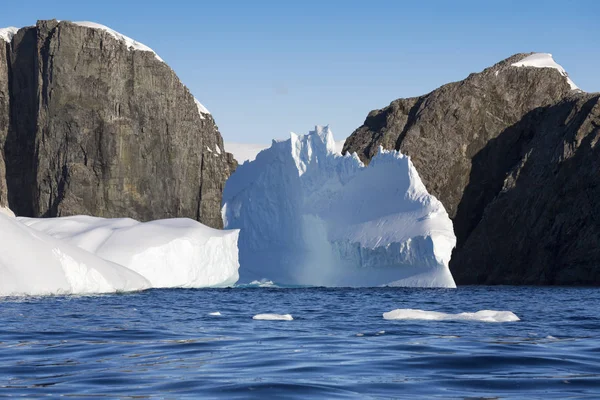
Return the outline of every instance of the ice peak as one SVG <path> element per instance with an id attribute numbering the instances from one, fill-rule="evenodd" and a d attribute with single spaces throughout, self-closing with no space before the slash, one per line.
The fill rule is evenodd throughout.
<path id="1" fill-rule="evenodd" d="M 310 131 L 308 135 L 311 136 L 315 136 L 319 138 L 321 143 L 325 146 L 325 148 L 328 153 L 332 153 L 336 152 L 336 146 L 332 131 L 328 125 L 323 126 L 319 125 L 315 125 L 314 131 Z M 313 144 L 315 141 L 313 138 Z"/>
<path id="2" fill-rule="evenodd" d="M 534 53 L 510 65 L 516 67 L 525 67 L 546 68 L 550 68 L 555 69 L 559 71 L 561 75 L 565 77 L 572 90 L 580 90 L 574 82 L 570 79 L 568 74 L 564 68 L 553 60 L 552 54 L 548 53 Z"/>
<path id="3" fill-rule="evenodd" d="M 101 24 L 93 22 L 87 21 L 79 21 L 77 22 L 72 22 L 76 25 L 89 28 L 95 29 L 102 30 L 106 32 L 112 36 L 117 40 L 123 42 L 130 50 L 134 50 L 147 51 L 152 52 L 159 61 L 164 62 L 151 48 L 110 28 Z"/>
<path id="4" fill-rule="evenodd" d="M 315 130 L 311 131 L 306 135 L 299 135 L 293 132 L 290 135 L 290 149 L 294 160 L 298 169 L 299 175 L 302 176 L 307 169 L 309 164 L 326 162 L 327 158 L 336 154 L 336 144 L 331 130 L 328 125 L 324 126 L 316 125 Z"/>
<path id="5" fill-rule="evenodd" d="M 8 27 L 4 28 L 0 28 L 0 39 L 1 39 L 7 42 L 11 42 L 12 39 L 19 29 L 20 28 L 12 27 Z"/>

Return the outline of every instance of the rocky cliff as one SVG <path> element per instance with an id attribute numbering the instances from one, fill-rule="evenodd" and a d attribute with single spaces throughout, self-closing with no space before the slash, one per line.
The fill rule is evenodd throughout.
<path id="1" fill-rule="evenodd" d="M 364 161 L 370 160 L 379 145 L 400 150 L 410 156 L 429 192 L 441 200 L 453 219 L 457 242 L 450 266 L 458 284 L 600 284 L 600 251 L 596 249 L 600 233 L 597 201 L 599 176 L 597 143 L 600 123 L 600 108 L 597 95 L 586 94 L 578 90 L 562 69 L 549 56 L 540 64 L 543 55 L 517 54 L 477 74 L 471 74 L 466 80 L 448 84 L 422 97 L 396 100 L 384 109 L 372 111 L 361 126 L 346 141 L 344 151 L 356 151 Z"/>
<path id="2" fill-rule="evenodd" d="M 36 26 L 24 28 L 0 41 L 0 144 L 3 158 L 0 162 L 0 205 L 8 205 L 19 216 L 61 216 L 83 214 L 107 217 L 131 217 L 141 221 L 169 217 L 190 217 L 213 227 L 222 227 L 220 212 L 222 188 L 236 164 L 232 156 L 223 151 L 223 142 L 213 117 L 197 104 L 194 98 L 169 67 L 148 48 L 100 25 L 52 21 L 38 21 Z"/>

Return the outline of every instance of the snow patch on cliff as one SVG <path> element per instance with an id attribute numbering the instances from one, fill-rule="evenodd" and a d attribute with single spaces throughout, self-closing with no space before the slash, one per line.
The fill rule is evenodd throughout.
<path id="1" fill-rule="evenodd" d="M 525 67 L 546 68 L 550 68 L 558 70 L 566 79 L 572 90 L 580 90 L 580 88 L 571 80 L 566 71 L 563 67 L 554 61 L 552 54 L 546 53 L 535 53 L 531 55 L 526 57 L 518 62 L 512 64 L 512 66 L 517 67 Z"/>
<path id="2" fill-rule="evenodd" d="M 171 288 L 176 287 L 191 288 L 231 286 L 237 282 L 239 269 L 237 243 L 239 231 L 235 230 L 225 231 L 210 228 L 194 220 L 182 218 L 160 220 L 142 223 L 129 218 L 109 219 L 86 216 L 37 219 L 31 218 L 17 218 L 20 222 L 29 227 L 54 237 L 63 243 L 80 248 L 101 258 L 123 266 L 145 277 L 153 288 Z"/>
<path id="3" fill-rule="evenodd" d="M 210 114 L 210 112 L 194 97 L 194 100 L 198 110 L 201 119 L 205 119 L 204 118 L 203 114 Z"/>
<path id="4" fill-rule="evenodd" d="M 106 32 L 112 36 L 117 40 L 122 42 L 131 50 L 135 50 L 152 52 L 159 61 L 164 62 L 151 48 L 108 27 L 98 23 L 87 21 L 80 21 L 76 22 L 73 22 L 74 24 L 85 27 L 102 30 Z"/>
<path id="5" fill-rule="evenodd" d="M 0 39 L 1 39 L 7 42 L 11 42 L 14 35 L 18 32 L 19 28 L 13 27 L 8 27 L 4 28 L 0 28 Z"/>
<path id="6" fill-rule="evenodd" d="M 239 244 L 241 283 L 267 278 L 279 284 L 339 286 L 376 286 L 380 285 L 456 287 L 447 265 L 455 242 L 452 223 L 442 204 L 427 192 L 409 158 L 396 151 L 381 150 L 366 167 L 355 154 L 340 156 L 330 128 L 318 126 L 305 137 L 293 133 L 287 141 L 273 141 L 270 148 L 259 153 L 254 161 L 241 165 L 225 184 L 222 213 L 226 228 L 241 228 Z"/>

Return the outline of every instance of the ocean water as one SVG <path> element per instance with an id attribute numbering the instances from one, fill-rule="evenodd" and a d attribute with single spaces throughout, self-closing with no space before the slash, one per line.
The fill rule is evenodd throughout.
<path id="1" fill-rule="evenodd" d="M 157 290 L 119 295 L 0 299 L 0 397 L 57 397 L 62 396 L 104 398 L 331 398 L 600 398 L 600 290 L 591 288 L 463 287 L 455 290 L 390 288 L 352 289 L 254 287 L 211 290 Z M 513 311 L 522 321 L 495 323 L 471 321 L 392 321 L 383 319 L 381 314 L 401 307 L 455 313 L 488 309 Z M 294 321 L 258 321 L 251 318 L 258 313 L 293 314 Z M 208 315 L 218 311 L 222 316 Z"/>

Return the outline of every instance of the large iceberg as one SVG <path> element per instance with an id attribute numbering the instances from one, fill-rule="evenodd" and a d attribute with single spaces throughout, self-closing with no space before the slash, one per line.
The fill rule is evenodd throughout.
<path id="1" fill-rule="evenodd" d="M 271 147 L 258 153 L 255 160 L 241 165 L 227 182 L 224 190 L 222 213 L 225 227 L 242 229 L 239 240 L 240 282 L 245 283 L 266 278 L 280 284 L 336 286 L 377 286 L 382 285 L 436 287 L 456 287 L 448 266 L 455 239 L 452 223 L 441 202 L 428 193 L 409 158 L 396 151 L 381 150 L 366 167 L 355 154 L 342 156 L 336 151 L 336 144 L 329 127 L 319 127 L 305 136 L 293 135 L 286 141 L 273 141 Z"/>
<path id="2" fill-rule="evenodd" d="M 52 236 L 61 242 L 84 250 L 100 258 L 122 266 L 146 278 L 152 288 L 191 288 L 231 286 L 237 282 L 239 269 L 237 242 L 239 231 L 235 230 L 224 231 L 211 228 L 191 219 L 179 218 L 160 220 L 142 223 L 128 218 L 109 219 L 86 216 L 37 219 L 33 218 L 18 218 L 19 222 L 29 227 Z"/>
<path id="3" fill-rule="evenodd" d="M 148 280 L 132 270 L 94 255 L 76 246 L 30 228 L 21 223 L 4 210 L 0 211 L 0 241 L 3 246 L 0 256 L 0 296 L 25 295 L 74 294 L 106 293 L 120 291 L 129 291 L 146 289 L 150 287 Z"/>

